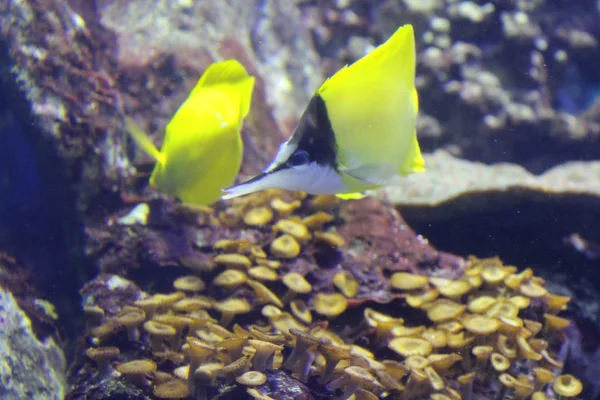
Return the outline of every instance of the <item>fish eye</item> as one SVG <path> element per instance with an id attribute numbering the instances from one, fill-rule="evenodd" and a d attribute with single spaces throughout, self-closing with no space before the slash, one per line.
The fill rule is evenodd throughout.
<path id="1" fill-rule="evenodd" d="M 296 150 L 288 160 L 287 162 L 288 166 L 293 167 L 295 167 L 307 164 L 309 161 L 309 155 L 307 151 L 303 150 Z"/>

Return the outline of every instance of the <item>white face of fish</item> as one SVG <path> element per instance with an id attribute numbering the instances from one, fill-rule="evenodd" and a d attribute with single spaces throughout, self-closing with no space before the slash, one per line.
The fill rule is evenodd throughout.
<path id="1" fill-rule="evenodd" d="M 279 149 L 273 161 L 266 168 L 263 172 L 267 173 L 273 171 L 274 169 L 287 162 L 295 151 L 297 150 L 297 146 L 290 145 L 290 139 L 280 145 Z"/>
<path id="2" fill-rule="evenodd" d="M 267 167 L 263 173 L 245 182 L 226 189 L 222 198 L 227 199 L 271 188 L 303 191 L 310 194 L 335 194 L 345 191 L 345 186 L 340 176 L 335 169 L 330 166 L 309 161 L 308 154 L 302 150 L 295 149 L 286 141 L 280 148 L 273 162 Z"/>

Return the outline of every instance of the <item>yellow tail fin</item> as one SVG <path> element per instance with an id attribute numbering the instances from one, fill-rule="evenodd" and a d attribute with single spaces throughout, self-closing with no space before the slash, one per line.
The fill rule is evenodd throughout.
<path id="1" fill-rule="evenodd" d="M 402 68 L 399 68 L 397 72 L 401 75 L 403 81 L 414 87 L 416 64 L 416 54 L 414 32 L 412 25 L 408 24 L 401 27 L 390 37 L 381 51 L 385 53 L 389 57 L 401 61 Z"/>
<path id="2" fill-rule="evenodd" d="M 149 155 L 155 159 L 158 163 L 164 164 L 165 158 L 154 145 L 148 137 L 135 122 L 132 118 L 126 116 L 126 128 L 129 134 L 134 140 L 137 144 L 140 147 Z"/>
<path id="3" fill-rule="evenodd" d="M 351 65 L 347 65 L 342 68 L 331 77 L 327 79 L 316 92 L 327 98 L 325 93 L 333 86 L 340 86 L 349 79 L 359 79 L 363 80 L 375 71 L 379 70 L 381 65 L 389 64 L 394 70 L 394 74 L 400 75 L 401 79 L 409 85 L 414 87 L 414 83 L 416 64 L 416 58 L 414 38 L 414 31 L 412 25 L 408 24 L 402 26 L 384 43 L 374 49 L 367 55 L 358 60 Z M 402 68 L 397 68 L 399 64 Z"/>

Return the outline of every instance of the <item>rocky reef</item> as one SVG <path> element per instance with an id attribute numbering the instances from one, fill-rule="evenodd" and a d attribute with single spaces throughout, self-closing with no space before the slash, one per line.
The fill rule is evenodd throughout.
<path id="1" fill-rule="evenodd" d="M 12 257 L 0 253 L 0 323 L 2 328 L 0 332 L 0 353 L 1 357 L 0 368 L 0 396 L 6 400 L 29 398 L 63 399 L 67 391 L 65 371 L 67 362 L 61 344 L 58 325 L 58 316 L 54 307 L 51 303 L 43 299 L 43 295 L 35 290 L 35 281 L 30 273 L 20 265 Z"/>
<path id="2" fill-rule="evenodd" d="M 184 398 L 191 399 L 535 399 L 597 399 L 600 331 L 596 269 L 600 239 L 595 229 L 598 205 L 597 140 L 599 130 L 597 92 L 597 13 L 573 2 L 527 1 L 480 2 L 431 0 L 253 1 L 225 2 L 170 0 L 0 0 L 0 84 L 2 88 L 0 129 L 13 151 L 2 149 L 3 180 L 0 207 L 0 250 L 0 267 L 3 364 L 0 368 L 1 398 L 134 399 Z M 208 207 L 189 207 L 146 188 L 149 161 L 134 148 L 124 131 L 124 116 L 133 116 L 158 144 L 164 127 L 206 66 L 214 60 L 236 57 L 258 78 L 252 109 L 243 130 L 245 154 L 241 177 L 261 170 L 279 144 L 292 131 L 313 90 L 336 68 L 359 58 L 404 23 L 414 24 L 418 42 L 419 136 L 427 155 L 428 172 L 361 201 L 340 202 L 336 197 L 271 190 Z"/>

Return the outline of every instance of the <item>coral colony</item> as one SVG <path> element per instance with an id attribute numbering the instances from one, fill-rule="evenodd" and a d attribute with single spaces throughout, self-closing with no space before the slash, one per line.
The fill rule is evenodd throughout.
<path id="1" fill-rule="evenodd" d="M 353 302 L 360 286 L 353 274 L 342 269 L 332 275 L 330 290 L 317 291 L 306 276 L 286 266 L 317 242 L 341 249 L 347 245 L 331 223 L 340 218 L 336 211 L 337 200 L 331 196 L 308 198 L 300 194 L 286 201 L 280 197 L 281 191 L 266 191 L 236 200 L 221 212 L 206 210 L 211 224 L 233 228 L 271 230 L 276 234 L 269 243 L 255 243 L 248 239 L 219 239 L 212 245 L 212 263 L 181 259 L 194 272 L 175 279 L 170 293 L 154 293 L 122 306 L 115 316 L 106 318 L 102 309 L 92 304 L 86 308 L 92 345 L 85 354 L 97 365 L 97 374 L 121 377 L 158 398 L 186 398 L 205 399 L 242 387 L 252 399 L 269 399 L 268 386 L 286 385 L 282 379 L 291 379 L 328 399 L 467 399 L 472 398 L 559 399 L 576 398 L 583 386 L 574 376 L 560 374 L 563 365 L 561 356 L 565 343 L 563 331 L 570 323 L 559 315 L 571 298 L 549 294 L 542 279 L 533 275 L 532 270 L 503 265 L 499 258 L 469 260 L 461 274 L 450 279 L 433 272 L 430 276 L 407 272 L 395 272 L 388 277 L 391 288 L 413 312 L 402 318 L 375 310 L 371 304 Z M 139 341 L 144 350 L 132 359 L 130 350 L 113 344 Z M 343 321 L 358 312 L 360 323 L 349 326 Z"/>

